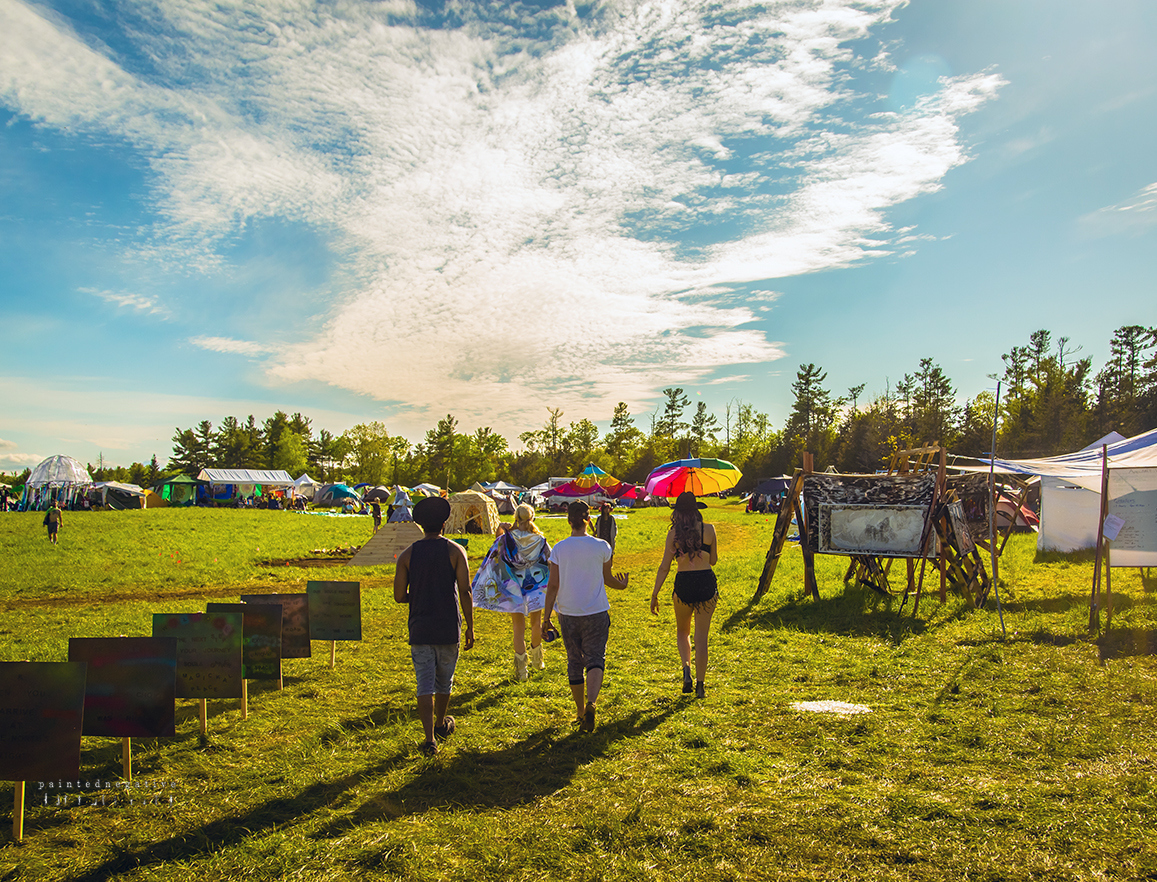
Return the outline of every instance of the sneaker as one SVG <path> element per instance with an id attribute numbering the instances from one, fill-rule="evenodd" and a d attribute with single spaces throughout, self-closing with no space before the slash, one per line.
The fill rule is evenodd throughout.
<path id="1" fill-rule="evenodd" d="M 697 699 L 705 699 L 705 686 L 703 681 L 697 681 L 695 687 L 695 694 Z"/>
<path id="2" fill-rule="evenodd" d="M 423 756 L 430 757 L 435 756 L 438 751 L 437 745 L 434 741 L 430 741 L 423 744 L 420 750 Z"/>
<path id="3" fill-rule="evenodd" d="M 580 726 L 580 730 L 590 732 L 594 731 L 595 727 L 596 708 L 594 703 L 588 702 L 586 705 L 584 715 Z"/>
<path id="4" fill-rule="evenodd" d="M 444 740 L 454 733 L 455 729 L 455 719 L 451 716 L 445 716 L 443 724 L 434 726 L 434 733 L 437 738 Z"/>
<path id="5" fill-rule="evenodd" d="M 683 681 L 682 692 L 685 694 L 690 694 L 693 690 L 693 683 L 689 665 L 683 668 Z"/>

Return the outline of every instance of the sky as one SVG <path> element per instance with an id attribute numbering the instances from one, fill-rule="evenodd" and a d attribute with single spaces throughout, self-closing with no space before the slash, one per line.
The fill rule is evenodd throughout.
<path id="1" fill-rule="evenodd" d="M 513 442 L 561 407 L 564 424 L 588 417 L 605 430 L 617 401 L 625 401 L 644 431 L 665 387 L 680 386 L 722 419 L 727 402 L 748 401 L 782 428 L 800 364 L 820 365 L 834 395 L 862 382 L 870 399 L 931 356 L 956 385 L 961 401 L 993 387 L 1003 354 L 1043 327 L 1103 365 L 1115 328 L 1157 322 L 1157 4 L 1147 0 L 919 0 L 508 2 L 242 0 L 0 0 L 0 470 L 17 470 L 56 454 L 120 465 L 170 456 L 174 431 L 206 420 L 300 412 L 334 433 L 373 419 L 416 442 L 447 412 L 464 432 L 487 425 Z"/>

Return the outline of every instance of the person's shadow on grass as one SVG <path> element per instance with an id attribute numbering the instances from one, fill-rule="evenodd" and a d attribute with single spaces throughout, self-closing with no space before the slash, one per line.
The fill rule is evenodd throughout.
<path id="1" fill-rule="evenodd" d="M 638 710 L 625 717 L 604 722 L 592 733 L 575 731 L 561 736 L 556 726 L 547 727 L 501 749 L 489 751 L 454 750 L 429 761 L 419 773 L 401 787 L 373 795 L 357 809 L 314 833 L 318 839 L 339 836 L 364 823 L 394 819 L 438 808 L 467 806 L 484 809 L 513 807 L 540 799 L 566 787 L 581 767 L 604 755 L 616 741 L 645 734 L 657 728 L 684 705 L 673 701 L 665 710 L 656 711 Z"/>

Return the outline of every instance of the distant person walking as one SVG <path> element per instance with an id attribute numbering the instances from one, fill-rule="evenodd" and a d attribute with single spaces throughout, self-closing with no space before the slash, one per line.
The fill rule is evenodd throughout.
<path id="1" fill-rule="evenodd" d="M 373 527 L 374 533 L 378 532 L 382 523 L 381 507 L 379 501 L 373 500 L 371 503 L 371 512 L 373 519 Z"/>
<path id="2" fill-rule="evenodd" d="M 469 651 L 474 645 L 473 616 L 469 569 L 465 552 L 460 546 L 444 538 L 440 533 L 451 512 L 448 501 L 439 497 L 428 497 L 414 507 L 414 519 L 423 530 L 424 538 L 408 546 L 398 557 L 394 585 L 395 602 L 409 604 L 408 629 L 417 686 L 417 705 L 425 736 L 422 752 L 431 757 L 438 751 L 436 738 L 445 739 L 455 731 L 455 720 L 447 714 L 459 650 L 462 619 L 467 624 L 462 646 Z"/>
<path id="3" fill-rule="evenodd" d="M 697 698 L 705 698 L 705 676 L 708 660 L 708 638 L 711 619 L 717 604 L 718 594 L 716 577 L 712 569 L 718 558 L 718 542 L 713 525 L 704 523 L 700 510 L 707 506 L 698 502 L 692 492 L 684 492 L 677 498 L 671 517 L 671 526 L 666 536 L 664 556 L 657 572 L 651 603 L 651 612 L 657 615 L 659 608 L 659 592 L 668 575 L 673 559 L 677 567 L 672 600 L 676 621 L 678 650 L 683 668 L 683 693 L 690 693 L 694 689 Z M 692 623 L 694 623 L 695 681 L 693 688 L 690 669 Z"/>
<path id="4" fill-rule="evenodd" d="M 48 537 L 49 541 L 54 545 L 58 544 L 58 532 L 63 522 L 63 513 L 57 500 L 54 500 L 49 508 L 46 512 L 43 522 L 47 529 Z"/>
<path id="5" fill-rule="evenodd" d="M 617 523 L 612 514 L 613 506 L 609 501 L 603 501 L 600 505 L 600 513 L 595 524 L 595 535 L 609 544 L 613 554 L 615 549 L 617 534 Z"/>
<path id="6" fill-rule="evenodd" d="M 560 628 L 567 654 L 568 677 L 581 729 L 592 732 L 595 726 L 596 704 L 604 678 L 605 653 L 610 627 L 609 602 L 605 587 L 625 590 L 628 586 L 629 574 L 613 574 L 611 570 L 612 551 L 608 542 L 588 534 L 589 508 L 585 502 L 575 501 L 568 506 L 568 520 L 572 534 L 555 545 L 550 554 L 550 569 L 543 618 L 543 633 L 549 633 L 551 612 L 558 607 Z"/>

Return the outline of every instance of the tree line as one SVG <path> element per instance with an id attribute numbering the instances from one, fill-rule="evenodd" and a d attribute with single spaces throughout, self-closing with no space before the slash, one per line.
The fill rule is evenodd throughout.
<path id="1" fill-rule="evenodd" d="M 768 415 L 740 398 L 725 402 L 720 413 L 699 399 L 694 406 L 682 387 L 668 387 L 655 410 L 639 419 L 622 401 L 616 405 L 605 435 L 588 418 L 565 423 L 563 410 L 549 407 L 543 425 L 518 435 L 523 450 L 512 451 L 507 439 L 487 426 L 461 432 L 456 417 L 447 413 L 417 444 L 389 432 L 381 421 L 359 424 L 337 436 L 324 429 L 314 432 L 309 417 L 279 411 L 263 421 L 226 416 L 216 428 L 206 419 L 194 427 L 175 430 L 172 455 L 162 471 L 155 456 L 149 464 L 90 470 L 98 480 L 124 480 L 148 486 L 173 473 L 196 474 L 202 467 L 283 469 L 295 476 L 307 470 L 316 480 L 412 486 L 423 481 L 456 489 L 501 478 L 528 487 L 554 476 L 573 476 L 592 462 L 622 480 L 640 482 L 660 463 L 687 456 L 718 457 L 731 461 L 745 473 L 741 489 L 766 476 L 791 472 L 805 449 L 815 454 L 817 469 L 833 466 L 840 472 L 871 472 L 883 466 L 894 451 L 939 441 L 953 454 L 976 456 L 991 451 L 995 396 L 987 389 L 960 403 L 957 388 L 930 356 L 919 360 L 916 369 L 869 398 L 862 382 L 837 395 L 827 386 L 827 374 L 818 364 L 801 364 L 792 383 L 793 406 L 782 428 L 774 428 Z M 1157 426 L 1157 328 L 1130 324 L 1113 332 L 1108 362 L 1097 372 L 1070 339 L 1042 329 L 1001 357 L 1004 371 L 989 376 L 1002 380 L 997 451 L 1003 457 L 1048 456 L 1075 450 L 1113 429 L 1128 437 Z"/>

